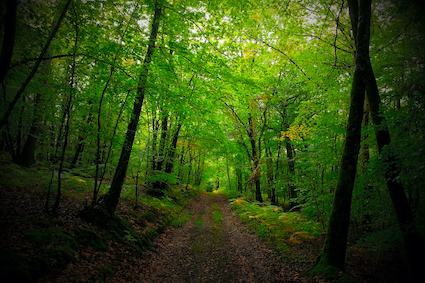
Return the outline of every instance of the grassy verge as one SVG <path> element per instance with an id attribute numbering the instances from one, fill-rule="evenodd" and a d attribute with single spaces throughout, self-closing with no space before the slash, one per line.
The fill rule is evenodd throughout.
<path id="1" fill-rule="evenodd" d="M 231 207 L 237 214 L 242 221 L 254 232 L 268 244 L 272 246 L 276 253 L 286 258 L 303 260 L 306 259 L 312 259 L 315 257 L 308 251 L 320 249 L 321 228 L 320 224 L 306 219 L 300 214 L 296 212 L 291 212 L 285 213 L 281 207 L 255 202 L 249 202 L 243 199 L 239 198 L 230 201 Z"/>

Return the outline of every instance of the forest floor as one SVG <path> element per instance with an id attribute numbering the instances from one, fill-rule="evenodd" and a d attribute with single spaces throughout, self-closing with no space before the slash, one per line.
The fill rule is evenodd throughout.
<path id="1" fill-rule="evenodd" d="M 318 277 L 310 277 L 306 274 L 320 249 L 321 243 L 314 249 L 301 249 L 293 246 L 294 253 L 307 253 L 301 257 L 307 260 L 292 259 L 284 255 L 278 256 L 273 249 L 246 227 L 232 211 L 226 198 L 218 194 L 204 194 L 197 196 L 183 214 L 189 220 L 180 227 L 168 226 L 160 231 L 157 223 L 163 223 L 161 213 L 155 213 L 155 221 L 146 221 L 144 230 L 158 231 L 151 247 L 145 251 L 135 250 L 132 244 L 134 240 L 130 234 L 119 241 L 109 238 L 107 232 L 82 220 L 77 213 L 84 208 L 84 198 L 67 196 L 62 199 L 58 216 L 53 217 L 44 213 L 42 209 L 45 201 L 45 195 L 42 191 L 5 187 L 0 190 L 0 254 L 0 270 L 3 274 L 7 269 L 20 267 L 24 261 L 32 268 L 37 259 L 43 257 L 51 262 L 44 262 L 48 271 L 38 281 L 31 280 L 27 282 L 227 282 L 326 282 Z M 401 282 L 407 266 L 396 254 L 378 256 L 365 249 L 349 249 L 347 260 L 347 272 L 360 282 Z M 136 214 L 144 214 L 143 210 L 136 211 L 129 201 L 121 199 L 117 214 L 126 218 L 138 230 Z M 97 247 L 79 242 L 77 232 L 83 227 L 95 232 L 104 244 Z M 8 258 L 4 256 L 5 252 L 22 255 Z M 376 268 L 378 258 L 380 267 Z M 69 246 L 74 246 L 70 253 Z"/>
<path id="2" fill-rule="evenodd" d="M 308 268 L 303 263 L 291 264 L 284 262 L 277 257 L 272 250 L 268 247 L 255 235 L 249 232 L 237 217 L 233 215 L 226 199 L 220 195 L 203 194 L 199 197 L 192 208 L 193 217 L 183 228 L 166 230 L 164 234 L 156 240 L 156 248 L 147 253 L 145 265 L 141 267 L 144 275 L 140 282 L 286 282 L 325 282 L 318 278 L 311 278 L 302 273 Z"/>

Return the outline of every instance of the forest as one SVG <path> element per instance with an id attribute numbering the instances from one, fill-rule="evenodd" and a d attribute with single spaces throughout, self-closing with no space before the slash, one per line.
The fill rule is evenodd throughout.
<path id="1" fill-rule="evenodd" d="M 236 280 L 243 282 L 420 282 L 425 261 L 425 156 L 425 26 L 421 0 L 237 0 L 114 0 L 5 0 L 0 3 L 0 202 L 0 275 L 10 282 L 232 282 Z M 165 258 L 182 258 L 182 264 L 166 262 Z"/>

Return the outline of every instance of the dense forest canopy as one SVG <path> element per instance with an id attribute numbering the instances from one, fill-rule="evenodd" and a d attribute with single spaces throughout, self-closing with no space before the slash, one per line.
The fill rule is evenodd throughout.
<path id="1" fill-rule="evenodd" d="M 208 192 L 220 188 L 238 191 L 247 198 L 284 206 L 288 210 L 298 211 L 321 224 L 324 232 L 333 225 L 329 223 L 337 190 L 348 190 L 348 221 L 357 228 L 357 240 L 368 244 L 377 240 L 405 239 L 410 230 L 402 230 L 406 223 L 415 226 L 415 236 L 424 237 L 425 131 L 424 23 L 419 1 L 384 0 L 380 1 L 286 0 L 240 1 L 149 1 L 70 0 L 66 1 L 22 1 L 10 0 L 2 2 L 0 17 L 2 48 L 0 56 L 1 108 L 0 150 L 11 155 L 13 162 L 22 166 L 43 166 L 53 169 L 45 211 L 55 212 L 60 209 L 61 181 L 65 172 L 80 172 L 94 177 L 92 205 L 103 204 L 110 213 L 114 213 L 126 177 L 138 178 L 142 192 L 159 197 L 174 183 L 204 187 Z M 349 146 L 356 82 L 363 82 L 357 126 L 361 134 L 355 146 Z M 344 178 L 344 150 L 353 150 L 354 165 L 347 165 L 353 175 L 351 187 Z M 370 25 L 363 27 L 370 5 Z M 406 198 L 406 206 L 400 206 L 399 197 Z M 411 218 L 400 215 L 409 210 Z"/>

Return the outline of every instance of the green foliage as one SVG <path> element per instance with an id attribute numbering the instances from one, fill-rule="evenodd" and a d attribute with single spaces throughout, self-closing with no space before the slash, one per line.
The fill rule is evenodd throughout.
<path id="1" fill-rule="evenodd" d="M 95 249 L 96 250 L 104 251 L 108 250 L 106 245 L 100 238 L 95 231 L 92 230 L 84 227 L 79 227 L 74 229 L 74 234 L 75 232 L 77 242 L 82 245 L 85 246 L 89 246 Z"/>
<path id="2" fill-rule="evenodd" d="M 280 207 L 271 205 L 263 205 L 257 202 L 252 203 L 241 199 L 236 199 L 231 202 L 231 206 L 237 213 L 242 221 L 246 223 L 259 237 L 264 238 L 266 242 L 274 246 L 278 253 L 290 253 L 289 245 L 312 245 L 316 244 L 321 234 L 321 228 L 319 224 L 313 221 L 309 221 L 299 213 L 292 212 L 284 213 Z"/>

